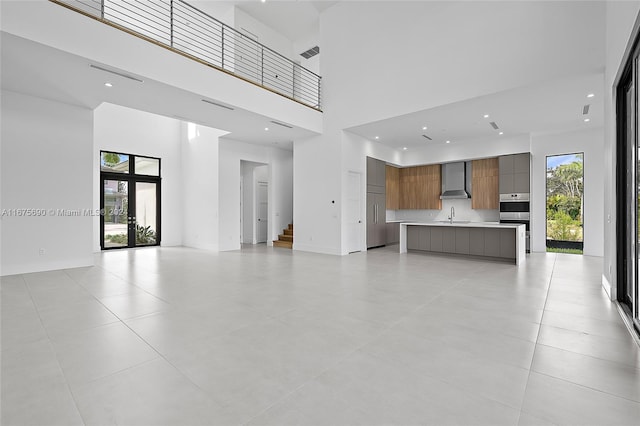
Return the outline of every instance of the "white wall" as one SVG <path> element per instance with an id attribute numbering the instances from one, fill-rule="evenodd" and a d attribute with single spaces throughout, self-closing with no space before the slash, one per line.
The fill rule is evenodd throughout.
<path id="1" fill-rule="evenodd" d="M 183 221 L 182 227 L 183 235 L 183 245 L 190 247 L 218 251 L 219 199 L 218 187 L 219 138 L 227 132 L 191 123 L 183 123 L 181 149 Z"/>
<path id="2" fill-rule="evenodd" d="M 532 186 L 531 239 L 531 251 L 536 252 L 546 252 L 546 156 L 584 152 L 584 203 L 583 220 L 584 254 L 592 256 L 603 256 L 604 225 L 602 200 L 604 196 L 604 188 L 603 184 L 604 176 L 602 161 L 604 154 L 604 136 L 602 127 L 572 132 L 548 134 L 533 134 L 531 146 L 532 158 Z"/>
<path id="3" fill-rule="evenodd" d="M 257 36 L 259 43 L 266 46 L 290 59 L 292 58 L 292 51 L 293 45 L 292 41 L 272 28 L 259 21 L 241 9 L 236 7 L 234 27 L 241 32 L 248 32 L 253 35 Z"/>
<path id="4" fill-rule="evenodd" d="M 45 209 L 47 216 L 27 217 L 4 216 L 0 221 L 1 247 L 1 274 L 5 275 L 93 265 L 91 234 L 92 220 L 90 215 L 66 216 L 53 213 L 49 209 L 92 209 L 93 182 L 91 178 L 93 159 L 92 139 L 93 114 L 90 110 L 11 92 L 2 91 L 1 116 L 2 120 L 1 139 L 1 195 L 0 209 Z M 40 255 L 40 248 L 45 251 Z"/>
<path id="5" fill-rule="evenodd" d="M 219 250 L 223 251 L 240 249 L 240 188 L 241 160 L 259 163 L 263 163 L 269 165 L 269 211 L 268 218 L 269 226 L 267 238 L 268 244 L 272 246 L 272 241 L 278 234 L 283 222 L 288 223 L 288 219 L 292 217 L 292 203 L 290 195 L 291 184 L 291 152 L 272 147 L 254 145 L 226 138 L 221 138 L 219 144 Z"/>
<path id="6" fill-rule="evenodd" d="M 300 65 L 313 72 L 320 75 L 320 60 L 322 52 L 322 46 L 320 49 L 320 53 L 308 59 L 304 58 L 300 54 L 315 46 L 320 46 L 319 33 L 307 37 L 303 39 L 294 41 L 293 46 L 293 55 L 292 60 L 300 63 Z"/>
<path id="7" fill-rule="evenodd" d="M 93 207 L 100 208 L 100 172 L 99 159 L 100 151 L 112 151 L 161 158 L 161 245 L 166 246 L 182 245 L 183 205 L 181 147 L 182 133 L 180 121 L 173 119 L 111 104 L 104 103 L 94 110 L 93 156 L 91 161 L 93 176 Z M 93 219 L 93 245 L 95 252 L 100 250 L 99 217 Z"/>
<path id="8" fill-rule="evenodd" d="M 613 301 L 617 298 L 616 249 L 616 198 L 615 169 L 616 160 L 615 99 L 614 86 L 619 72 L 624 64 L 624 55 L 631 47 L 633 27 L 637 25 L 640 8 L 640 1 L 607 1 L 606 6 L 606 60 L 604 90 L 605 119 L 604 134 L 605 141 L 604 158 L 604 250 L 603 285 Z"/>

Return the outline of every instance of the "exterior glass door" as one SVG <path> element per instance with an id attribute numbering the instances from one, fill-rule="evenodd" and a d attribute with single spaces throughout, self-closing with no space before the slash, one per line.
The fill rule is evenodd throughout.
<path id="1" fill-rule="evenodd" d="M 157 184 L 153 182 L 135 182 L 135 215 L 132 217 L 135 222 L 135 246 L 150 245 L 156 245 L 158 227 L 157 226 L 158 215 Z"/>
<path id="2" fill-rule="evenodd" d="M 101 216 L 101 246 L 102 250 L 160 245 L 160 184 L 160 159 L 112 152 L 101 152 L 101 208 L 103 212 Z"/>
<path id="3" fill-rule="evenodd" d="M 129 199 L 128 190 L 129 184 L 128 180 L 116 180 L 104 179 L 103 182 L 103 231 L 102 248 L 117 248 L 129 246 L 129 208 Z"/>

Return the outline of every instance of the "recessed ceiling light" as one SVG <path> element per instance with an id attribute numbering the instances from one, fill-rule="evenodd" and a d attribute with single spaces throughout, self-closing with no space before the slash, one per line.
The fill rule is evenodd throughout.
<path id="1" fill-rule="evenodd" d="M 588 122 L 591 120 L 589 118 L 585 118 L 584 121 L 584 122 Z"/>
<path id="2" fill-rule="evenodd" d="M 503 135 L 505 133 L 501 131 L 500 133 L 499 131 L 499 135 Z"/>
<path id="3" fill-rule="evenodd" d="M 113 87 L 112 83 L 108 82 L 107 81 L 104 85 L 107 87 Z"/>
<path id="4" fill-rule="evenodd" d="M 379 136 L 375 136 L 375 139 L 378 140 L 379 140 Z"/>
<path id="5" fill-rule="evenodd" d="M 593 93 L 591 93 L 586 96 L 589 98 L 591 98 L 595 96 L 595 94 Z"/>
<path id="6" fill-rule="evenodd" d="M 489 114 L 486 114 L 482 117 L 486 118 L 489 118 Z"/>
<path id="7" fill-rule="evenodd" d="M 429 128 L 427 126 L 423 126 L 422 129 L 422 130 L 426 130 Z"/>
<path id="8" fill-rule="evenodd" d="M 269 128 L 267 127 L 264 128 L 265 131 L 269 131 Z"/>
<path id="9" fill-rule="evenodd" d="M 407 147 L 403 147 L 403 150 L 407 151 L 405 150 L 409 149 Z"/>
<path id="10" fill-rule="evenodd" d="M 450 142 L 450 140 L 447 140 L 446 143 L 449 144 Z"/>

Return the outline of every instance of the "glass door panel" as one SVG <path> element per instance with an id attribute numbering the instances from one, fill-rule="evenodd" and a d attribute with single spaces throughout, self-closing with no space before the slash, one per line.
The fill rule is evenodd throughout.
<path id="1" fill-rule="evenodd" d="M 103 204 L 104 208 L 103 223 L 103 248 L 127 247 L 129 244 L 129 225 L 128 221 L 129 205 L 128 180 L 113 180 L 103 179 Z"/>
<path id="2" fill-rule="evenodd" d="M 158 204 L 157 199 L 157 184 L 152 182 L 135 182 L 135 215 L 133 219 L 135 222 L 135 246 L 148 245 L 155 245 L 157 241 L 157 208 Z"/>

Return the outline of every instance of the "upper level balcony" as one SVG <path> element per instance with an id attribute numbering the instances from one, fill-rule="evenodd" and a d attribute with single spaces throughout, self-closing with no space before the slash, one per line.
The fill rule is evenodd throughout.
<path id="1" fill-rule="evenodd" d="M 49 0 L 52 2 L 76 11 L 111 26 L 148 41 L 203 64 L 239 78 L 321 112 L 321 77 L 307 69 L 193 6 L 181 0 Z"/>

